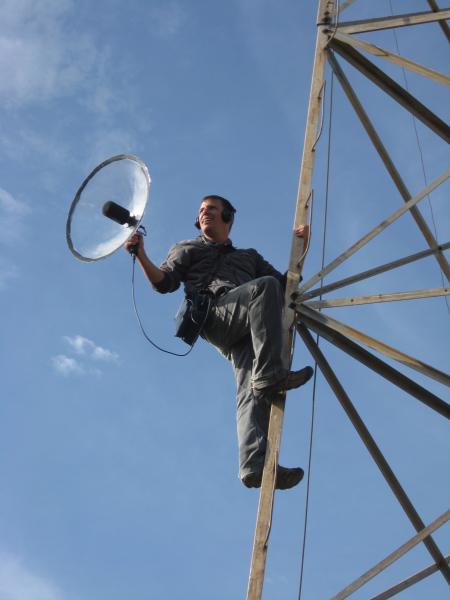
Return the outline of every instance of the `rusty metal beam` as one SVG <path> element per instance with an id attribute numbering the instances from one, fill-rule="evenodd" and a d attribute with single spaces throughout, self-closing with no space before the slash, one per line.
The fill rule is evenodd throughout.
<path id="1" fill-rule="evenodd" d="M 442 252 L 450 248 L 450 241 L 435 248 L 419 252 L 388 263 L 384 264 L 354 275 L 314 289 L 302 295 L 296 299 L 302 302 L 318 296 L 369 278 L 388 271 L 411 263 L 420 260 L 438 252 Z"/>
<path id="2" fill-rule="evenodd" d="M 331 298 L 323 300 L 305 302 L 304 304 L 309 307 L 315 309 L 337 307 L 351 306 L 398 301 L 403 301 L 427 298 L 436 297 L 440 297 L 450 295 L 450 288 L 434 288 L 430 289 L 384 294 L 376 294 L 361 296 L 353 296 L 346 298 Z"/>
<path id="3" fill-rule="evenodd" d="M 432 523 L 421 531 L 415 536 L 381 561 L 371 569 L 365 573 L 359 578 L 350 584 L 340 592 L 334 596 L 331 600 L 343 600 L 352 594 L 370 580 L 391 564 L 400 558 L 418 544 L 428 535 L 446 523 L 450 518 L 450 509 L 439 517 Z M 447 560 L 444 558 L 447 567 Z"/>
<path id="4" fill-rule="evenodd" d="M 285 403 L 285 395 L 272 402 L 270 417 L 265 459 L 258 510 L 247 593 L 247 600 L 260 600 L 262 596 L 269 536 L 271 527 L 279 449 L 281 441 Z M 313 168 L 315 159 L 315 146 L 317 141 L 324 83 L 325 49 L 328 39 L 327 31 L 333 15 L 335 0 L 319 0 L 317 18 L 317 28 L 316 45 L 304 142 L 294 222 L 294 229 L 300 225 L 308 222 L 309 201 L 311 197 Z M 293 234 L 287 276 L 283 330 L 284 337 L 282 355 L 283 362 L 288 368 L 291 362 L 295 312 L 290 307 L 292 293 L 297 287 L 300 278 L 304 253 L 304 240 Z"/>
<path id="5" fill-rule="evenodd" d="M 401 592 L 415 584 L 421 581 L 427 577 L 435 573 L 438 569 L 436 564 L 433 564 L 412 575 L 404 580 L 393 586 L 381 593 L 371 598 L 370 600 L 387 600 L 397 594 Z M 448 565 L 450 561 L 450 554 L 444 557 Z"/>
<path id="6" fill-rule="evenodd" d="M 297 330 L 317 363 L 321 371 L 356 430 L 395 496 L 418 533 L 425 529 L 425 525 L 391 468 L 363 421 L 325 357 L 308 330 L 302 323 L 297 323 Z M 423 542 L 445 579 L 450 586 L 450 569 L 443 555 L 432 537 L 428 536 L 424 538 Z"/>
<path id="7" fill-rule="evenodd" d="M 416 98 L 355 49 L 334 39 L 331 38 L 329 46 L 386 93 L 418 119 L 448 143 L 450 143 L 450 127 Z"/>
<path id="8" fill-rule="evenodd" d="M 450 420 L 450 405 L 440 398 L 404 375 L 345 336 L 313 318 L 302 313 L 301 320 L 306 326 L 343 351 L 409 394 L 427 406 Z"/>
<path id="9" fill-rule="evenodd" d="M 448 86 L 450 85 L 450 77 L 444 74 L 427 67 L 400 55 L 394 53 L 383 48 L 351 35 L 336 32 L 333 37 L 336 40 L 347 45 L 363 50 L 373 55 L 386 60 L 433 80 Z"/>
<path id="10" fill-rule="evenodd" d="M 315 321 L 321 323 L 345 336 L 365 345 L 383 354 L 389 358 L 397 361 L 412 369 L 445 385 L 450 387 L 450 376 L 447 374 L 431 366 L 372 337 L 355 328 L 345 324 L 338 320 L 332 318 L 327 314 L 309 308 L 303 304 L 295 302 L 296 310 L 303 316 L 310 317 Z"/>
<path id="11" fill-rule="evenodd" d="M 387 170 L 403 199 L 406 203 L 411 198 L 411 194 L 400 175 L 376 130 L 368 116 L 364 108 L 333 53 L 328 53 L 328 59 L 332 68 L 349 100 Z M 417 206 L 413 206 L 410 210 L 410 213 L 422 233 L 430 248 L 435 248 L 439 245 Z M 441 251 L 436 254 L 436 259 L 447 280 L 450 281 L 450 266 Z"/>
<path id="12" fill-rule="evenodd" d="M 444 34 L 449 42 L 450 42 L 450 29 L 448 25 L 445 20 L 439 20 L 439 24 Z M 440 9 L 436 1 L 434 0 L 428 0 L 428 4 L 429 4 L 433 12 L 438 12 Z"/>
<path id="13" fill-rule="evenodd" d="M 428 185 L 418 194 L 407 202 L 351 246 L 317 273 L 310 278 L 298 288 L 297 292 L 301 294 L 310 288 L 340 265 L 388 227 L 430 193 L 450 177 L 450 167 L 443 174 Z"/>
<path id="14" fill-rule="evenodd" d="M 450 9 L 442 9 L 442 10 L 413 13 L 357 21 L 343 22 L 338 25 L 338 30 L 349 34 L 380 30 L 428 23 L 436 21 L 440 22 L 450 18 Z"/>

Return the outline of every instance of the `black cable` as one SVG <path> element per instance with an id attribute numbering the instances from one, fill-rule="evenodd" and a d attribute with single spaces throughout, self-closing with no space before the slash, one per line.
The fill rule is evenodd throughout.
<path id="1" fill-rule="evenodd" d="M 309 452 L 307 472 L 307 477 L 305 509 L 305 513 L 302 548 L 298 600 L 301 600 L 304 567 L 306 548 L 308 518 L 309 512 L 310 483 L 311 475 L 313 446 L 316 402 L 317 362 L 314 369 L 312 400 L 309 446 Z M 331 73 L 330 96 L 328 142 L 327 155 L 326 178 L 324 215 L 324 224 L 322 246 L 321 269 L 323 269 L 325 264 L 325 257 L 328 214 L 329 182 L 330 176 L 331 150 L 332 117 L 333 103 L 333 94 L 334 72 Z M 316 342 L 319 346 L 319 335 L 316 335 Z M 320 294 L 320 299 L 322 298 L 322 294 Z M 339 2 L 337 7 L 339 8 Z"/>
<path id="2" fill-rule="evenodd" d="M 134 253 L 132 256 L 132 298 L 134 311 L 139 324 L 141 330 L 144 336 L 149 343 L 158 350 L 165 353 L 175 356 L 182 357 L 186 356 L 192 351 L 195 341 L 186 353 L 176 353 L 165 349 L 161 347 L 149 338 L 142 324 L 137 308 L 135 298 L 135 270 L 136 256 Z M 209 311 L 208 310 L 205 317 L 202 327 L 206 321 Z"/>

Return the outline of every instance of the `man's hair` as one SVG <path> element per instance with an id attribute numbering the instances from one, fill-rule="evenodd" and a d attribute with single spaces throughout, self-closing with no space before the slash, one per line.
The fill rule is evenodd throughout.
<path id="1" fill-rule="evenodd" d="M 208 199 L 218 200 L 222 203 L 223 209 L 224 209 L 229 212 L 230 216 L 230 220 L 232 223 L 234 219 L 234 215 L 236 212 L 236 210 L 230 201 L 223 197 L 218 195 L 208 195 L 203 197 L 202 202 Z"/>

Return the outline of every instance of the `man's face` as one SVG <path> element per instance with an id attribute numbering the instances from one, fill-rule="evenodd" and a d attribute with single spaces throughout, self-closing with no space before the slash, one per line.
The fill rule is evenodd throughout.
<path id="1" fill-rule="evenodd" d="M 207 199 L 202 202 L 200 207 L 198 216 L 201 230 L 206 237 L 214 241 L 221 242 L 226 241 L 231 226 L 230 223 L 225 223 L 222 218 L 222 214 L 223 207 L 221 201 L 216 199 Z"/>

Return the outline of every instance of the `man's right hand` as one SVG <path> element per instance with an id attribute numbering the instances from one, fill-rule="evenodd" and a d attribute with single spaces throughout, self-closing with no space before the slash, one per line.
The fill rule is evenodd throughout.
<path id="1" fill-rule="evenodd" d="M 136 232 L 124 243 L 124 247 L 129 253 L 133 247 L 136 247 L 136 257 L 144 272 L 149 281 L 153 284 L 160 282 L 164 277 L 164 272 L 160 269 L 150 260 L 145 251 L 144 244 L 144 237 L 140 232 Z"/>
<path id="2" fill-rule="evenodd" d="M 133 248 L 135 249 L 135 254 L 140 257 L 144 251 L 144 241 L 143 236 L 140 232 L 136 232 L 125 242 L 124 246 L 125 250 L 131 253 Z"/>

